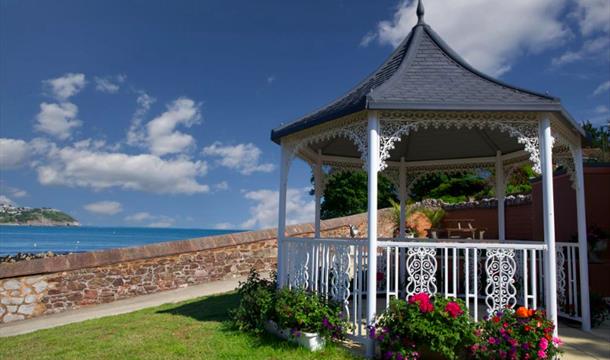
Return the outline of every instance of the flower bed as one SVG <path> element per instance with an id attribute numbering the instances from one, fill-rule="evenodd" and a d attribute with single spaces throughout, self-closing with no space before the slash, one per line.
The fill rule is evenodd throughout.
<path id="1" fill-rule="evenodd" d="M 480 359 L 552 359 L 560 353 L 559 348 L 561 342 L 558 338 L 553 337 L 554 325 L 550 320 L 546 319 L 544 311 L 528 309 L 524 307 L 520 307 L 515 311 L 511 309 L 507 309 L 498 312 L 493 316 L 480 323 L 477 329 L 477 343 L 473 345 L 471 349 L 473 357 Z"/>
<path id="2" fill-rule="evenodd" d="M 514 311 L 508 308 L 476 324 L 470 317 L 461 300 L 437 298 L 430 298 L 426 293 L 411 295 L 408 301 L 395 299 L 379 318 L 375 325 L 370 328 L 370 335 L 379 345 L 381 358 L 402 360 L 413 359 L 455 359 L 464 358 L 487 359 L 551 359 L 560 353 L 559 348 L 561 341 L 553 336 L 554 324 L 546 318 L 542 310 L 533 310 L 522 307 Z"/>

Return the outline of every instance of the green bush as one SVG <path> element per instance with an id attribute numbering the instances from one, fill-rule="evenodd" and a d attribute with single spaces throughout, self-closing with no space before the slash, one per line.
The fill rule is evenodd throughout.
<path id="1" fill-rule="evenodd" d="M 240 297 L 240 301 L 239 305 L 236 309 L 232 310 L 230 315 L 235 326 L 241 330 L 249 330 L 257 332 L 262 331 L 264 327 L 264 323 L 269 319 L 274 309 L 276 289 L 276 283 L 275 279 L 271 280 L 261 278 L 255 270 L 251 270 L 250 274 L 245 282 L 241 282 L 237 291 Z"/>
<path id="2" fill-rule="evenodd" d="M 299 336 L 301 332 L 306 332 L 317 333 L 321 336 L 327 338 L 343 338 L 349 324 L 343 320 L 342 307 L 339 303 L 333 301 L 327 300 L 322 296 L 299 289 L 293 289 L 283 288 L 277 291 L 276 301 L 274 310 L 273 319 L 281 329 L 290 329 L 293 335 Z"/>

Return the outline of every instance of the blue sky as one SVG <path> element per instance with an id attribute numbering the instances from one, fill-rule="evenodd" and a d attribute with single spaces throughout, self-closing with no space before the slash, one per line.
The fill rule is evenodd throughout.
<path id="1" fill-rule="evenodd" d="M 415 20 L 413 3 L 394 1 L 258 1 L 54 1 L 0 0 L 0 200 L 33 207 L 48 206 L 66 210 L 87 225 L 166 226 L 205 228 L 253 228 L 273 226 L 276 220 L 279 147 L 269 140 L 270 130 L 283 122 L 290 122 L 342 94 L 379 65 L 411 28 Z M 606 0 L 491 0 L 481 5 L 479 1 L 426 0 L 426 21 L 457 51 L 478 68 L 509 83 L 559 96 L 577 121 L 590 120 L 597 124 L 607 123 L 610 112 L 610 3 Z M 289 217 L 292 223 L 312 220 L 313 203 L 305 188 L 309 185 L 309 169 L 301 162 L 290 168 Z"/>

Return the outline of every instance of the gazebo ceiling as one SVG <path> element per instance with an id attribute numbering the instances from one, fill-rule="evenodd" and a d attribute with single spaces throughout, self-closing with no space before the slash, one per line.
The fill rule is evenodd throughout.
<path id="1" fill-rule="evenodd" d="M 429 128 L 424 130 L 419 130 L 401 138 L 401 141 L 395 143 L 395 148 L 390 151 L 389 161 L 400 161 L 401 157 L 406 161 L 446 160 L 496 156 L 498 150 L 505 154 L 516 152 L 523 149 L 523 145 L 519 144 L 516 139 L 510 137 L 498 130 L 482 129 Z M 359 159 L 361 155 L 357 148 L 351 140 L 344 138 L 335 138 L 317 142 L 309 146 L 316 154 L 319 150 L 322 155 L 345 157 Z"/>
<path id="2" fill-rule="evenodd" d="M 512 86 L 495 79 L 476 70 L 457 54 L 424 22 L 423 9 L 418 13 L 419 22 L 383 64 L 378 69 L 343 96 L 324 107 L 292 123 L 274 129 L 271 134 L 272 140 L 278 143 L 282 137 L 364 110 L 412 110 L 503 111 L 523 111 L 552 112 L 573 131 L 582 134 L 582 130 L 564 109 L 557 98 Z"/>

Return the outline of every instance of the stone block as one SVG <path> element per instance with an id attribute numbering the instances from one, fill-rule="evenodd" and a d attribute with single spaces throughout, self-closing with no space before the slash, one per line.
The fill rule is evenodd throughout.
<path id="1" fill-rule="evenodd" d="M 23 305 L 19 306 L 17 313 L 27 315 L 31 315 L 34 313 L 36 306 L 36 304 L 26 304 L 28 305 Z"/>
<path id="2" fill-rule="evenodd" d="M 34 303 L 37 302 L 37 296 L 35 295 L 27 295 L 25 298 L 25 303 L 28 304 Z"/>
<path id="3" fill-rule="evenodd" d="M 29 285 L 31 285 L 41 281 L 44 280 L 44 276 L 36 276 L 34 277 L 30 277 L 25 279 L 25 283 Z"/>
<path id="4" fill-rule="evenodd" d="M 3 285 L 4 289 L 11 290 L 17 290 L 21 288 L 21 284 L 18 280 L 12 279 L 5 281 Z"/>
<path id="5" fill-rule="evenodd" d="M 23 303 L 24 299 L 21 297 L 3 297 L 0 302 L 5 305 L 19 305 Z"/>
<path id="6" fill-rule="evenodd" d="M 6 323 L 25 319 L 25 317 L 24 315 L 14 314 L 9 314 L 11 313 L 4 315 L 3 322 L 5 322 Z"/>
<path id="7" fill-rule="evenodd" d="M 2 316 L 6 311 L 6 309 L 2 306 L 0 306 L 0 319 Z"/>
<path id="8" fill-rule="evenodd" d="M 40 281 L 34 284 L 33 285 L 34 289 L 37 293 L 41 293 L 45 291 L 48 287 L 48 283 L 45 281 Z"/>
<path id="9" fill-rule="evenodd" d="M 18 307 L 15 305 L 7 305 L 6 308 L 9 313 L 14 313 L 16 312 Z"/>

